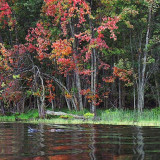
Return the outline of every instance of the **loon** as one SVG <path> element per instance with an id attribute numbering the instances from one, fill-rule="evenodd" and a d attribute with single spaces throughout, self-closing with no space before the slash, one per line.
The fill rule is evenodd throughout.
<path id="1" fill-rule="evenodd" d="M 50 132 L 65 132 L 65 130 L 61 129 L 51 129 Z"/>
<path id="2" fill-rule="evenodd" d="M 34 129 L 30 127 L 27 128 L 29 128 L 28 131 L 30 133 L 38 132 L 39 130 L 38 129 Z"/>
<path id="3" fill-rule="evenodd" d="M 40 131 L 38 129 L 34 129 L 29 126 L 28 129 L 29 134 L 30 133 L 35 133 Z M 51 129 L 50 132 L 65 132 L 65 130 L 61 129 Z"/>

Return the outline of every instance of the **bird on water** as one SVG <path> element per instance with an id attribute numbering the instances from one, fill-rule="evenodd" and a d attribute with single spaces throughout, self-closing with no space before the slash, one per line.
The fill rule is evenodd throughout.
<path id="1" fill-rule="evenodd" d="M 29 126 L 28 127 L 28 132 L 31 133 L 38 132 L 40 130 L 32 128 Z"/>

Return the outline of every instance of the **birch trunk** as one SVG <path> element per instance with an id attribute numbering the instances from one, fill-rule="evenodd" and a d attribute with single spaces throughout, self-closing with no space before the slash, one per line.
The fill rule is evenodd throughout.
<path id="1" fill-rule="evenodd" d="M 92 70 L 91 77 L 91 91 L 93 95 L 93 99 L 91 105 L 92 105 L 91 108 L 92 114 L 93 112 L 95 117 L 96 115 L 96 104 L 95 106 L 96 100 L 95 96 L 96 94 L 96 88 L 97 82 L 96 84 L 97 74 L 97 66 L 96 53 L 95 49 L 92 49 L 91 62 L 91 72 Z"/>
<path id="2" fill-rule="evenodd" d="M 92 102 L 91 103 L 91 111 L 94 115 L 94 119 L 96 116 L 96 96 L 95 98 L 96 94 L 97 78 L 97 56 L 96 49 L 94 48 L 92 49 L 91 60 L 91 72 L 92 70 L 91 75 L 91 91 L 93 98 Z M 88 15 L 90 28 L 92 34 L 92 38 L 94 38 L 94 34 L 93 25 L 92 21 Z M 91 0 L 90 3 L 91 8 L 92 10 L 93 1 Z"/>
<path id="3" fill-rule="evenodd" d="M 139 77 L 138 92 L 138 111 L 141 112 L 142 112 L 142 111 L 144 107 L 144 92 L 146 77 L 146 65 L 148 53 L 149 36 L 150 32 L 151 15 L 152 11 L 152 5 L 149 9 L 148 24 L 146 36 L 146 40 L 144 54 L 142 61 L 142 70 L 141 72 L 140 63 L 140 54 L 139 57 Z"/>
<path id="4" fill-rule="evenodd" d="M 39 110 L 39 117 L 41 118 L 45 118 L 45 92 L 44 81 L 39 69 L 36 65 L 35 67 L 37 68 L 37 77 L 38 75 L 41 83 L 42 91 L 42 95 L 41 93 L 40 97 L 37 97 L 37 102 Z"/>

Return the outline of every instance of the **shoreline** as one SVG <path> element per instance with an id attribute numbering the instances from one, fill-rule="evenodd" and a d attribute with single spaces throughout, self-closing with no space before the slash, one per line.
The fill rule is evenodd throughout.
<path id="1" fill-rule="evenodd" d="M 37 124 L 41 123 L 46 124 L 90 124 L 97 125 L 95 124 L 108 125 L 125 125 L 132 126 L 149 127 L 160 127 L 160 122 L 156 121 L 143 121 L 137 122 L 129 121 L 131 122 L 123 121 L 120 122 L 116 121 L 105 121 L 101 120 L 97 121 L 89 120 L 84 120 L 68 119 L 62 119 L 58 118 L 48 119 L 41 119 L 25 120 L 21 120 L 17 121 L 13 119 L 11 120 L 4 120 L 3 122 L 0 116 L 0 123 L 26 123 Z"/>
<path id="2" fill-rule="evenodd" d="M 88 110 L 80 111 L 72 111 L 64 110 L 66 114 L 69 114 L 66 116 L 48 116 L 44 119 L 39 119 L 38 112 L 38 110 L 31 110 L 25 113 L 19 114 L 20 113 L 13 114 L 6 116 L 0 116 L 0 123 L 10 123 L 14 122 L 21 123 L 31 123 L 36 124 L 40 123 L 49 124 L 90 124 L 119 125 L 141 126 L 156 127 L 160 127 L 160 108 L 154 108 L 156 109 L 149 110 L 145 109 L 142 113 L 132 110 L 127 110 L 117 109 L 113 110 L 109 109 L 105 110 L 98 109 L 97 112 L 97 119 L 93 121 L 93 116 Z M 83 119 L 77 119 L 73 117 L 75 115 L 86 117 Z M 72 116 L 69 115 L 74 115 Z"/>

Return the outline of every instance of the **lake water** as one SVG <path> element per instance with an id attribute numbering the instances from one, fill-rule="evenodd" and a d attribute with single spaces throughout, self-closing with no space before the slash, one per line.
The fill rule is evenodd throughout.
<path id="1" fill-rule="evenodd" d="M 160 160 L 160 129 L 158 128 L 130 126 L 123 126 L 101 125 L 56 125 L 52 124 L 48 125 L 40 124 L 39 125 L 18 123 L 0 123 L 0 160 Z"/>

